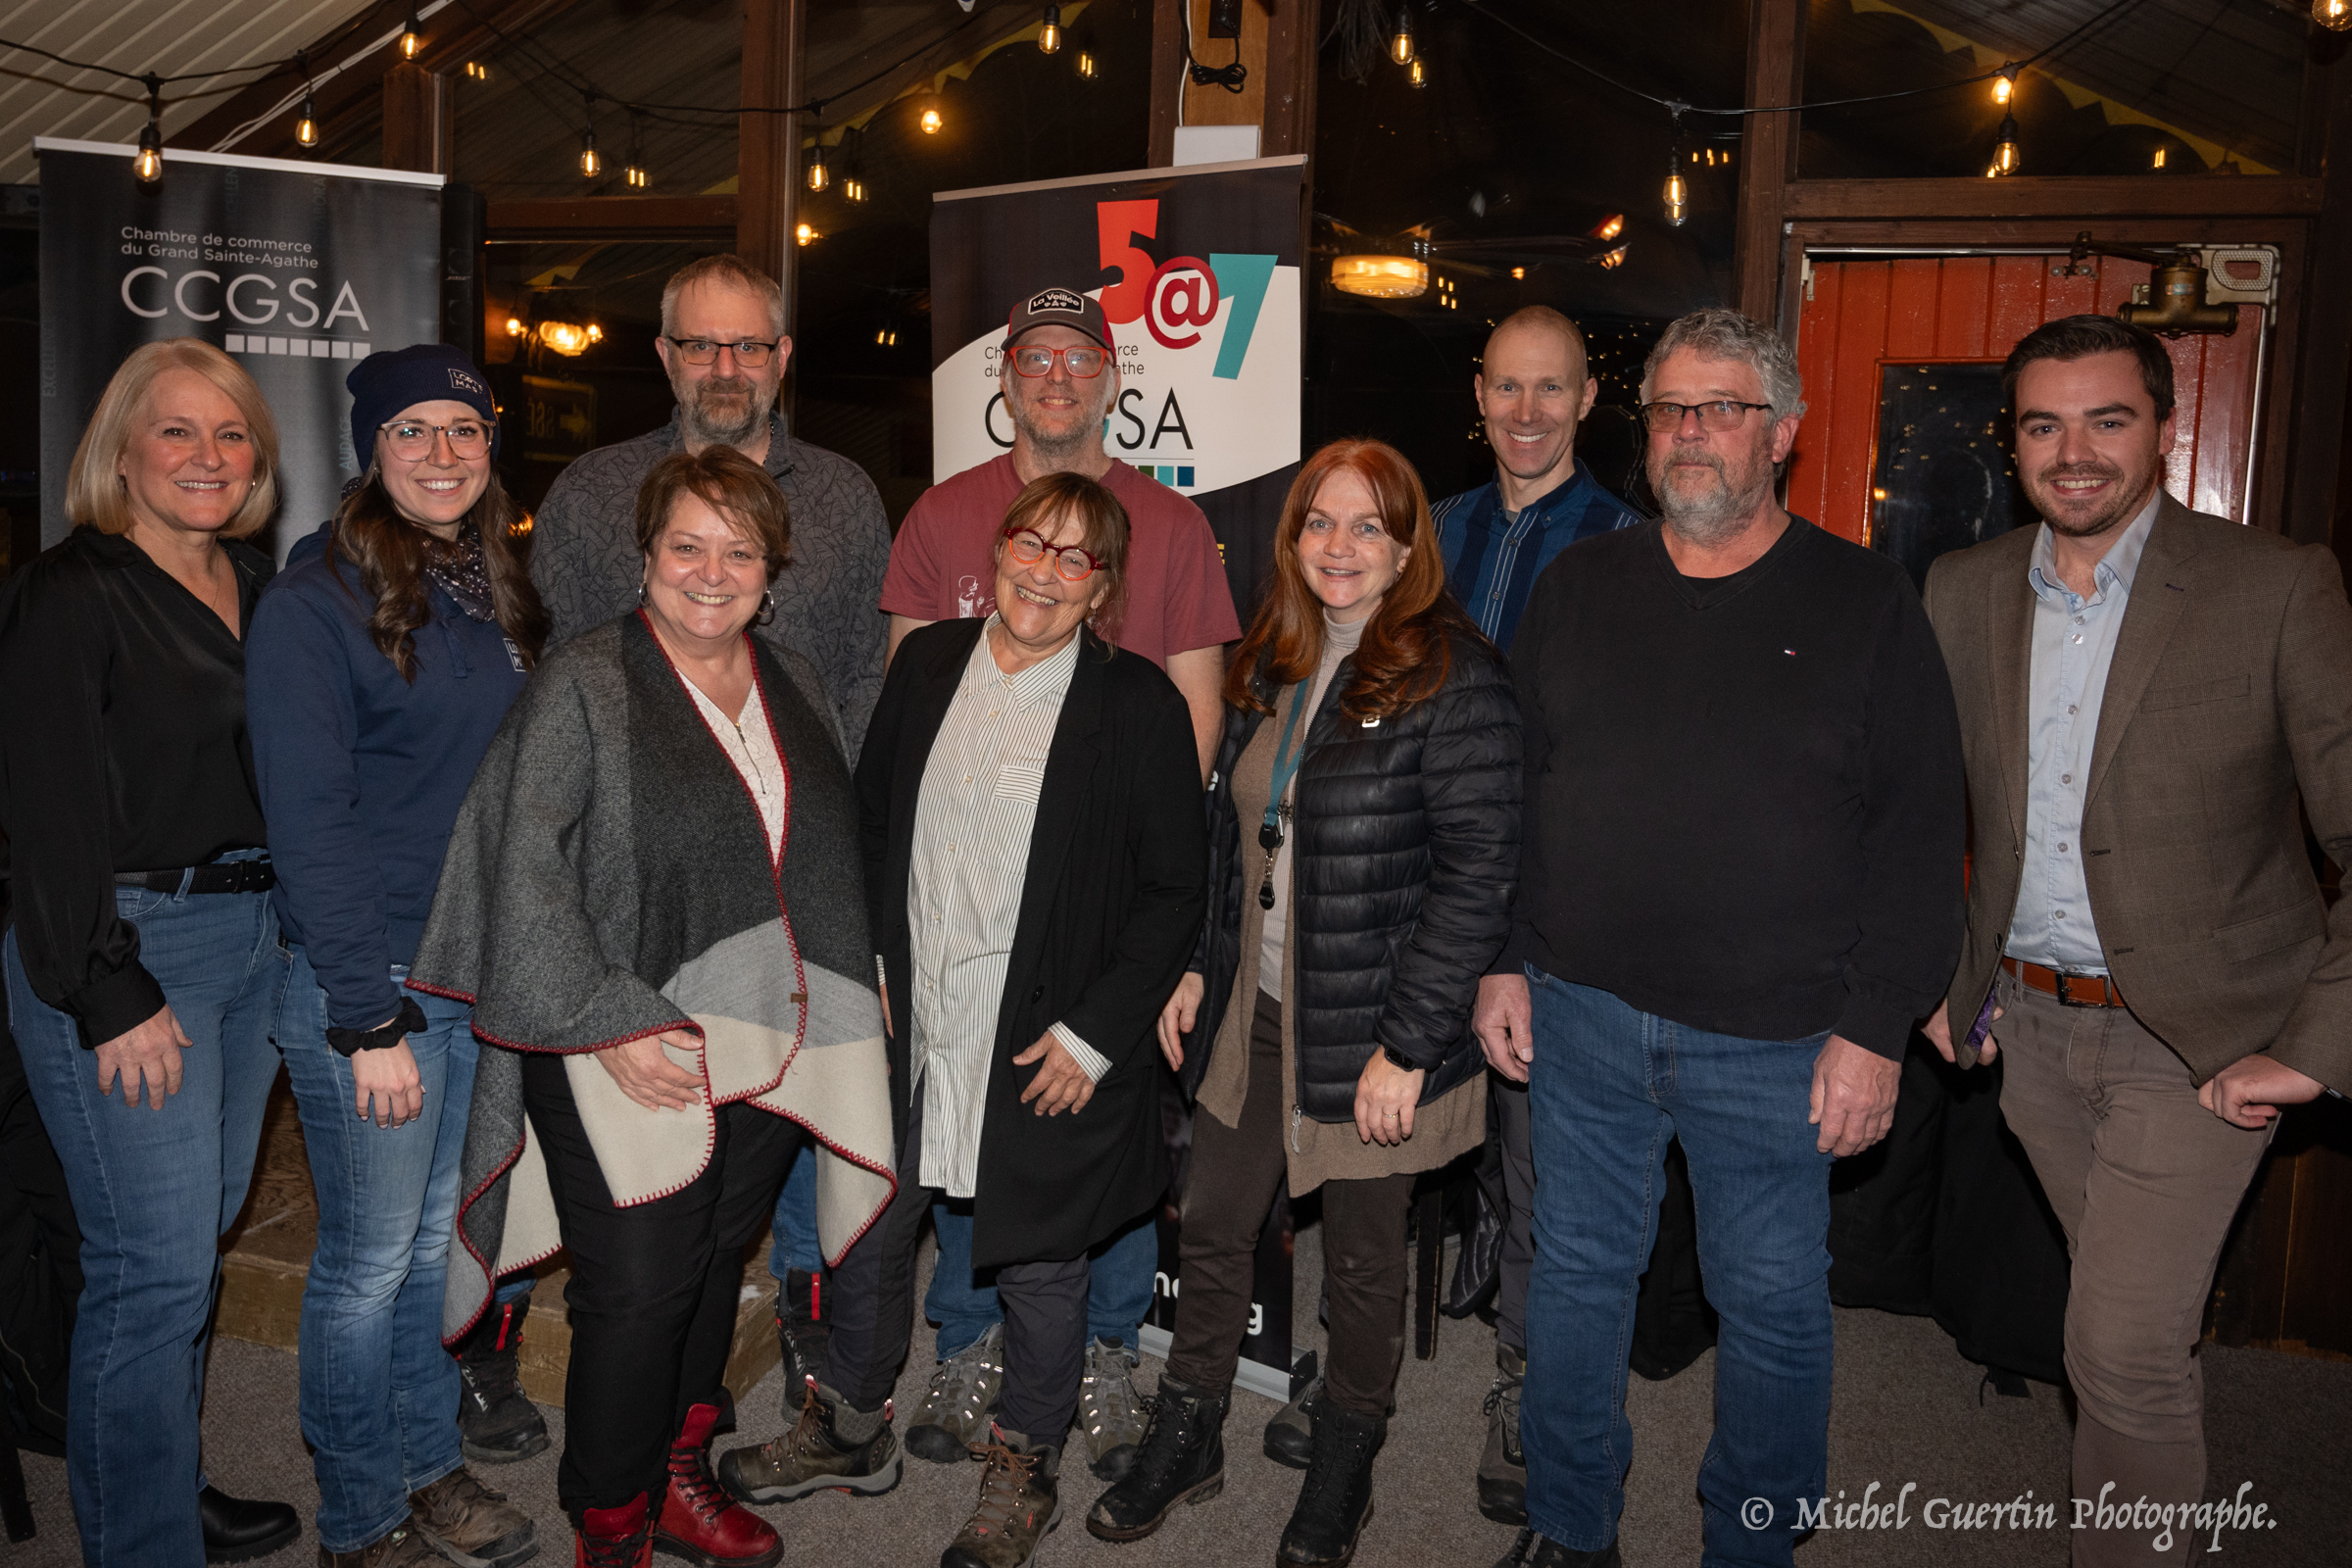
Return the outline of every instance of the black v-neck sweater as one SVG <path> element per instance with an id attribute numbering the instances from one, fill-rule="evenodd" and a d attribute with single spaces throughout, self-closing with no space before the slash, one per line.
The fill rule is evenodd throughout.
<path id="1" fill-rule="evenodd" d="M 1722 579 L 1687 578 L 1674 567 L 1656 521 L 1585 540 L 1563 552 L 1536 583 L 1511 660 L 1526 727 L 1525 823 L 1513 929 L 1496 970 L 1528 963 L 1690 1028 L 1754 1039 L 1792 1040 L 1830 1029 L 1882 1055 L 1900 1056 L 1913 1022 L 1935 1006 L 1955 965 L 1963 926 L 1964 776 L 1955 705 L 1939 649 L 1916 592 L 1897 563 L 1795 519 L 1756 564 Z"/>

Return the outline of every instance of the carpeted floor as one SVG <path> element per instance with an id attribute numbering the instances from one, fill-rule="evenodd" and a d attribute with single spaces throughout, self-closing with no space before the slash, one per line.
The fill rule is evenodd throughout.
<path id="1" fill-rule="evenodd" d="M 1822 1530 L 1797 1549 L 1800 1568 L 1903 1565 L 2062 1568 L 2068 1557 L 2067 1530 L 1934 1529 L 1930 1499 L 1982 1503 L 2063 1498 L 2070 1431 L 2058 1390 L 2036 1384 L 2029 1400 L 1979 1395 L 1980 1374 L 1930 1321 L 1864 1311 L 1839 1311 L 1830 1489 L 1856 1503 L 1876 1482 L 1878 1502 L 1915 1482 L 1902 1528 Z M 2268 1505 L 2275 1528 L 2221 1537 L 2230 1568 L 2352 1564 L 2352 1364 L 2207 1347 L 2209 1496 L 2237 1495 Z M 1514 1533 L 1476 1514 L 1472 1479 L 1485 1427 L 1480 1403 L 1492 1374 L 1492 1333 L 1476 1323 L 1446 1323 L 1434 1361 L 1405 1360 L 1396 1422 L 1376 1469 L 1376 1514 L 1355 1560 L 1364 1568 L 1485 1568 L 1510 1547 Z M 1154 1539 L 1122 1547 L 1094 1541 L 1080 1521 L 1101 1485 L 1073 1464 L 1064 1495 L 1065 1524 L 1040 1550 L 1039 1568 L 1195 1568 L 1203 1564 L 1269 1564 L 1300 1478 L 1261 1456 L 1256 1434 L 1275 1404 L 1240 1392 L 1227 1429 L 1228 1478 L 1222 1497 L 1173 1518 Z M 213 1351 L 205 1428 L 208 1462 L 216 1482 L 236 1494 L 291 1498 L 305 1513 L 305 1539 L 266 1561 L 269 1568 L 301 1568 L 318 1560 L 308 1527 L 317 1496 L 295 1419 L 295 1356 L 223 1340 Z M 766 1514 L 786 1535 L 787 1562 L 846 1568 L 934 1564 L 976 1499 L 977 1466 L 941 1467 L 910 1459 L 905 1483 L 885 1498 L 856 1499 L 829 1493 Z M 1710 1429 L 1712 1354 L 1664 1385 L 1634 1380 L 1630 1400 L 1637 1448 L 1620 1537 L 1629 1568 L 1696 1563 L 1700 1534 L 1692 1480 Z M 39 1538 L 0 1551 L 9 1568 L 76 1562 L 62 1461 L 25 1456 Z M 556 1450 L 520 1465 L 481 1472 L 539 1520 L 542 1564 L 569 1563 L 570 1542 L 555 1499 Z M 742 1430 L 719 1446 L 764 1440 L 781 1429 L 781 1380 L 772 1375 L 741 1401 Z M 1310 1228 L 1298 1245 L 1298 1344 L 1318 1347 L 1319 1250 Z M 928 1331 L 918 1329 L 918 1348 L 897 1391 L 901 1410 L 912 1408 L 930 1369 Z M 562 1411 L 549 1410 L 550 1427 L 562 1445 Z M 1140 1383 L 1152 1385 L 1159 1363 L 1147 1360 Z"/>

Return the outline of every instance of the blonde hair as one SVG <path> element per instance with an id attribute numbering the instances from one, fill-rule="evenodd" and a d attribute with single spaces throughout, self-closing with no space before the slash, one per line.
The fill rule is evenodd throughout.
<path id="1" fill-rule="evenodd" d="M 102 395 L 74 456 L 68 478 L 65 507 L 70 521 L 89 524 L 106 533 L 121 534 L 131 528 L 132 515 L 119 469 L 155 381 L 168 369 L 189 369 L 203 376 L 235 405 L 254 448 L 255 478 L 243 505 L 220 533 L 225 538 L 244 538 L 265 527 L 277 505 L 278 437 L 273 415 L 254 379 L 223 351 L 197 338 L 182 337 L 148 343 L 133 351 L 117 370 Z"/>

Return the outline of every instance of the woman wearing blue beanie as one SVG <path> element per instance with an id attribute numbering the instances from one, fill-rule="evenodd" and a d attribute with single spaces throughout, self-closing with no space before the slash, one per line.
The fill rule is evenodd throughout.
<path id="1" fill-rule="evenodd" d="M 532 1521 L 467 1471 L 459 1445 L 460 1369 L 440 1342 L 443 1285 L 477 1049 L 466 1004 L 406 989 L 407 970 L 434 897 L 445 844 L 474 770 L 538 655 L 549 625 L 514 534 L 521 515 L 493 469 L 499 430 L 486 379 L 459 348 L 429 343 L 367 358 L 350 374 L 353 442 L 362 475 L 331 520 L 298 544 L 252 618 L 247 722 L 278 877 L 274 897 L 291 962 L 277 1032 L 302 1118 L 320 1220 L 300 1323 L 300 1417 L 321 1493 L 317 1520 L 324 1568 L 405 1568 L 445 1558 L 474 1568 L 510 1568 L 537 1551 Z"/>

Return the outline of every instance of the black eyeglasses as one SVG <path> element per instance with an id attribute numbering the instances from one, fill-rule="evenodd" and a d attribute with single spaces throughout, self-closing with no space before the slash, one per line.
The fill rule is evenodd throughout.
<path id="1" fill-rule="evenodd" d="M 1014 562 L 1023 565 L 1035 564 L 1052 553 L 1056 573 L 1062 580 L 1072 582 L 1082 581 L 1102 567 L 1102 563 L 1091 553 L 1078 546 L 1052 547 L 1038 532 L 1028 528 L 1015 526 L 1004 530 L 1008 552 Z"/>
<path id="2" fill-rule="evenodd" d="M 757 368 L 764 365 L 782 341 L 742 340 L 730 342 L 699 338 L 682 338 L 665 336 L 662 340 L 671 344 L 686 364 L 699 367 L 713 364 L 721 348 L 730 351 L 737 364 L 747 368 Z"/>
<path id="3" fill-rule="evenodd" d="M 1773 404 L 1720 400 L 1697 404 L 1689 404 L 1661 401 L 1641 405 L 1640 410 L 1648 430 L 1654 433 L 1664 433 L 1679 429 L 1686 415 L 1697 414 L 1703 429 L 1715 432 L 1726 432 L 1739 428 L 1743 422 L 1747 411 L 1772 409 Z"/>

